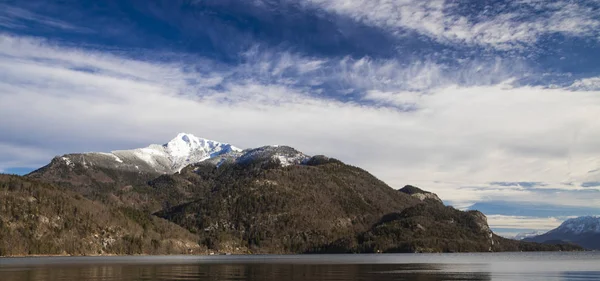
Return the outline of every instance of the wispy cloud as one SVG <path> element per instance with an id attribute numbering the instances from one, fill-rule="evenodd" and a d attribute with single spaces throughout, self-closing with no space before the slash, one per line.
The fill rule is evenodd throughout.
<path id="1" fill-rule="evenodd" d="M 0 3 L 0 26 L 10 29 L 24 29 L 28 27 L 32 24 L 36 24 L 42 27 L 49 28 L 66 30 L 78 32 L 90 32 L 91 30 L 77 26 L 61 20 L 54 18 L 38 14 L 32 11 L 9 5 Z"/>
<path id="2" fill-rule="evenodd" d="M 543 36 L 556 33 L 568 36 L 589 36 L 598 38 L 600 23 L 594 1 L 502 1 L 492 4 L 465 2 L 463 7 L 460 2 L 439 0 L 433 1 L 418 1 L 408 0 L 396 1 L 374 0 L 335 1 L 317 0 L 308 0 L 311 4 L 332 12 L 343 15 L 364 23 L 389 30 L 399 36 L 406 36 L 408 32 L 416 32 L 433 38 L 442 42 L 461 42 L 489 46 L 502 49 L 526 47 L 535 43 Z M 469 13 L 465 13 L 464 9 L 478 9 L 478 16 L 474 17 Z"/>

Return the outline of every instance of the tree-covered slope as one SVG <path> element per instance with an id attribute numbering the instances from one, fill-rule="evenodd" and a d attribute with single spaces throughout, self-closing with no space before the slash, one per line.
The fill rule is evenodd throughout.
<path id="1" fill-rule="evenodd" d="M 342 237 L 346 237 L 367 229 L 385 214 L 406 208 L 421 203 L 418 199 L 396 191 L 362 169 L 346 165 L 337 160 L 317 157 L 309 160 L 305 165 L 293 165 L 282 167 L 278 161 L 264 160 L 253 161 L 242 164 L 226 164 L 219 167 L 203 164 L 186 169 L 180 174 L 170 176 L 172 183 L 182 182 L 181 177 L 195 178 L 200 177 L 206 182 L 212 182 L 211 186 L 204 186 L 206 192 L 198 200 L 159 212 L 158 215 L 198 233 L 202 238 L 206 246 L 217 248 L 222 244 L 234 244 L 240 247 L 246 247 L 255 252 L 296 253 L 320 251 L 322 247 Z M 179 188 L 176 183 L 169 188 Z"/>
<path id="2" fill-rule="evenodd" d="M 131 254 L 182 254 L 203 252 L 203 248 L 199 246 L 197 237 L 186 230 L 172 223 L 130 208 L 112 208 L 100 203 L 89 200 L 80 195 L 49 184 L 17 176 L 7 175 L 0 175 L 0 255 L 64 255 Z"/>

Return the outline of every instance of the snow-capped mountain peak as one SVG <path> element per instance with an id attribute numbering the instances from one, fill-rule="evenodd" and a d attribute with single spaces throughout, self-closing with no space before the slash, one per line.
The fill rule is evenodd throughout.
<path id="1" fill-rule="evenodd" d="M 80 154 L 68 154 L 57 160 L 73 169 L 78 163 L 85 168 L 94 167 L 116 169 L 131 172 L 140 172 L 170 174 L 179 172 L 186 166 L 203 162 L 216 165 L 218 167 L 225 162 L 242 163 L 253 161 L 276 161 L 283 167 L 293 165 L 301 165 L 306 163 L 311 157 L 287 146 L 273 145 L 253 149 L 243 150 L 230 144 L 202 138 L 186 133 L 179 133 L 176 137 L 163 144 L 153 144 L 143 148 L 124 150 L 117 150 L 110 153 L 93 152 Z"/>
<path id="2" fill-rule="evenodd" d="M 179 133 L 174 139 L 163 145 L 163 149 L 169 157 L 173 164 L 172 166 L 173 170 L 180 170 L 187 165 L 200 162 L 210 158 L 230 152 L 241 152 L 242 150 L 229 144 L 197 137 L 191 134 L 185 133 Z"/>
<path id="3" fill-rule="evenodd" d="M 194 150 L 201 148 L 204 150 L 210 149 L 210 146 L 215 146 L 216 142 L 210 141 L 204 139 L 198 138 L 193 135 L 185 133 L 180 133 L 173 139 L 163 146 L 167 149 L 167 150 L 171 156 L 178 157 L 184 157 L 190 154 Z"/>
<path id="4" fill-rule="evenodd" d="M 558 227 L 544 234 L 528 238 L 525 238 L 525 241 L 543 243 L 549 241 L 562 241 L 577 244 L 587 249 L 591 249 L 600 250 L 600 216 L 584 216 L 582 217 L 572 218 L 565 221 Z"/>
<path id="5" fill-rule="evenodd" d="M 146 170 L 155 171 L 163 173 L 172 173 L 177 172 L 188 165 L 201 162 L 211 158 L 223 155 L 229 153 L 238 153 L 243 150 L 229 144 L 197 137 L 192 134 L 186 133 L 179 133 L 176 137 L 163 145 L 153 144 L 147 147 L 129 150 L 121 150 L 112 152 L 116 159 L 121 159 L 126 162 L 120 166 L 131 166 L 138 170 L 142 167 L 146 167 Z"/>
<path id="6" fill-rule="evenodd" d="M 580 217 L 569 219 L 564 222 L 557 228 L 550 232 L 556 232 L 576 234 L 589 233 L 600 233 L 600 216 L 584 216 Z"/>
<path id="7" fill-rule="evenodd" d="M 197 137 L 191 134 L 184 133 L 180 133 L 173 139 L 163 146 L 170 156 L 174 158 L 188 158 L 199 152 L 205 152 L 199 154 L 208 154 L 205 156 L 210 157 L 210 154 L 217 153 L 226 150 L 241 152 L 242 150 L 228 144 Z"/>

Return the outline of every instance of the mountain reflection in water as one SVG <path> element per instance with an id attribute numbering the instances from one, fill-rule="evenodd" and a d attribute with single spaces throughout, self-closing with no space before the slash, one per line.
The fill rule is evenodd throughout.
<path id="1" fill-rule="evenodd" d="M 409 255 L 343 255 L 265 256 L 193 257 L 119 257 L 27 258 L 0 259 L 0 281 L 22 281 L 115 280 L 178 280 L 269 281 L 292 280 L 302 281 L 315 280 L 329 281 L 348 280 L 419 280 L 424 281 L 447 280 L 542 280 L 546 281 L 571 280 L 600 280 L 600 253 L 526 253 Z"/>

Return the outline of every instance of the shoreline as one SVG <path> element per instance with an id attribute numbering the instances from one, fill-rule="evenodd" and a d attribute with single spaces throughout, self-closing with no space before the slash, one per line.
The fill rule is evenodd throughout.
<path id="1" fill-rule="evenodd" d="M 305 254 L 287 254 L 275 253 L 271 254 L 267 253 L 261 254 L 200 254 L 196 255 L 192 254 L 163 254 L 156 255 L 146 254 L 124 255 L 110 254 L 88 255 L 63 255 L 59 254 L 55 255 L 20 255 L 0 256 L 1 259 L 41 258 L 63 258 L 67 257 L 72 258 L 98 258 L 102 257 L 113 258 L 133 258 L 137 257 L 148 258 L 148 257 L 153 258 L 184 257 L 188 258 L 199 257 L 205 258 L 216 257 L 296 257 L 337 256 L 382 256 L 403 255 L 420 256 L 443 255 L 483 255 L 506 254 L 518 254 L 551 253 L 595 253 L 600 251 L 594 250 L 586 250 L 582 251 L 527 251 L 487 252 L 445 252 L 411 253 L 327 253 Z"/>

